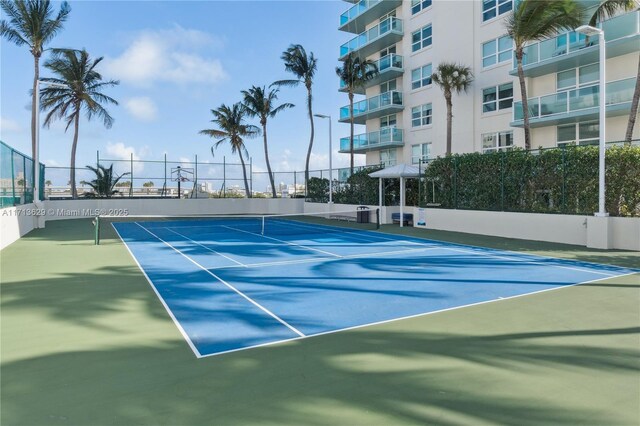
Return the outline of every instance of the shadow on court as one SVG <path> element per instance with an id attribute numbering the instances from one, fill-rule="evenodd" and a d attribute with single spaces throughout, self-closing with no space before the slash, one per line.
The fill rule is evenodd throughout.
<path id="1" fill-rule="evenodd" d="M 202 359 L 196 359 L 121 243 L 107 239 L 101 247 L 90 247 L 91 230 L 77 229 L 68 221 L 36 232 L 1 252 L 1 423 L 6 425 L 207 424 L 527 424 L 638 424 L 640 391 L 639 274 L 592 284 L 335 334 Z M 587 261 L 580 250 L 573 254 L 567 247 L 566 255 Z"/>

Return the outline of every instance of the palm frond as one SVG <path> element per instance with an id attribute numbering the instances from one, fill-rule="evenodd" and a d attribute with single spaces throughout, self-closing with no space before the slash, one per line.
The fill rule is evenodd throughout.
<path id="1" fill-rule="evenodd" d="M 589 25 L 595 27 L 599 21 L 600 22 L 612 17 L 621 12 L 628 12 L 640 7 L 640 1 L 636 0 L 605 0 L 600 2 L 599 6 L 596 9 L 590 19 Z"/>

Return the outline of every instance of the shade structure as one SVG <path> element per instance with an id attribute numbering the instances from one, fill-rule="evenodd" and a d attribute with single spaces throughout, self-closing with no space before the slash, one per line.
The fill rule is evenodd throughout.
<path id="1" fill-rule="evenodd" d="M 404 219 L 405 189 L 405 178 L 419 178 L 420 174 L 420 170 L 415 166 L 404 164 L 398 164 L 398 165 L 383 169 L 369 174 L 370 177 L 379 178 L 379 207 L 382 211 L 382 183 L 383 179 L 400 178 L 400 227 L 403 227 Z"/>

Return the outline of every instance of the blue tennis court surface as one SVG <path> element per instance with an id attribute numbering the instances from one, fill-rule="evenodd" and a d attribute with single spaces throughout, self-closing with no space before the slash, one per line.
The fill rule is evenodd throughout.
<path id="1" fill-rule="evenodd" d="M 115 227 L 196 355 L 201 357 L 419 315 L 633 273 L 630 269 L 452 244 L 428 240 L 284 219 L 272 222 L 264 229 L 253 219 L 151 221 L 114 223 Z"/>

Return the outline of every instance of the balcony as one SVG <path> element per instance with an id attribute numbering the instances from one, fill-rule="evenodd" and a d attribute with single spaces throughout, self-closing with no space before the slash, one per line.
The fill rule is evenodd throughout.
<path id="1" fill-rule="evenodd" d="M 392 44 L 399 42 L 403 36 L 403 20 L 393 17 L 389 17 L 370 29 L 360 34 L 340 47 L 340 60 L 344 60 L 347 55 L 351 52 L 358 52 L 360 56 L 364 58 Z"/>
<path id="2" fill-rule="evenodd" d="M 591 86 L 529 99 L 529 112 L 530 124 L 531 128 L 598 119 L 599 109 L 599 85 Z M 628 114 L 629 112 L 635 86 L 636 77 L 607 83 L 606 102 L 607 117 Z M 512 127 L 524 127 L 522 102 L 514 102 Z"/>
<path id="3" fill-rule="evenodd" d="M 403 109 L 403 101 L 402 92 L 394 91 L 389 91 L 374 97 L 363 100 L 359 102 L 355 102 L 353 108 L 354 124 L 366 124 L 367 120 L 398 112 Z M 340 122 L 346 123 L 350 122 L 349 106 L 348 105 L 340 109 Z"/>
<path id="4" fill-rule="evenodd" d="M 377 85 L 381 83 L 401 76 L 404 72 L 403 63 L 403 57 L 395 54 L 391 54 L 383 57 L 376 61 L 375 62 L 379 72 L 377 76 L 367 82 L 364 87 L 360 87 L 353 93 L 361 94 L 365 94 L 365 89 Z M 340 79 L 340 91 L 347 94 L 346 84 Z"/>
<path id="5" fill-rule="evenodd" d="M 401 147 L 404 145 L 403 138 L 403 130 L 392 127 L 390 128 L 384 128 L 378 131 L 356 135 L 354 137 L 354 153 L 364 153 L 368 151 L 392 147 Z M 350 153 L 350 137 L 340 138 L 340 153 Z"/>
<path id="6" fill-rule="evenodd" d="M 598 37 L 591 37 L 588 41 L 584 35 L 574 32 L 568 32 L 553 38 L 529 45 L 525 48 L 523 62 L 523 69 L 526 77 L 536 77 L 593 63 L 599 61 Z M 603 22 L 600 26 L 604 29 L 607 45 L 607 58 L 619 56 L 637 51 L 640 43 L 640 12 L 636 11 L 615 17 Z M 517 65 L 515 61 L 511 75 L 517 75 Z"/>
<path id="7" fill-rule="evenodd" d="M 361 32 L 365 29 L 367 24 L 382 16 L 394 10 L 402 4 L 402 0 L 360 0 L 340 16 L 340 23 L 339 30 L 357 34 Z"/>

